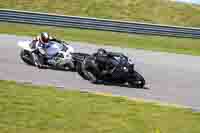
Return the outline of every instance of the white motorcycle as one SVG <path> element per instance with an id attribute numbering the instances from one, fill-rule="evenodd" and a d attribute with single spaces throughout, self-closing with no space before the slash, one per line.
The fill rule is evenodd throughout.
<path id="1" fill-rule="evenodd" d="M 73 70 L 75 66 L 74 65 L 72 59 L 72 53 L 74 53 L 74 48 L 69 45 L 65 43 L 64 42 L 60 43 L 56 41 L 50 41 L 47 45 L 49 46 L 45 51 L 41 49 L 39 49 L 39 52 L 43 54 L 40 55 L 44 55 L 44 53 L 46 53 L 44 59 L 44 64 L 51 68 L 62 69 L 67 70 L 71 69 Z M 21 59 L 26 63 L 30 65 L 35 65 L 34 60 L 33 62 L 32 51 L 33 53 L 35 49 L 32 49 L 31 46 L 31 42 L 33 41 L 20 41 L 19 40 L 18 45 L 21 49 L 20 54 Z"/>

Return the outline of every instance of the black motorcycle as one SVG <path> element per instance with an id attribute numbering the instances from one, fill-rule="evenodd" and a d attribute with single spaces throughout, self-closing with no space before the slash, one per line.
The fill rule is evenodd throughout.
<path id="1" fill-rule="evenodd" d="M 91 55 L 85 54 L 78 54 L 72 57 L 76 60 L 76 71 L 85 79 L 90 81 L 94 83 L 94 79 L 96 79 L 99 81 L 103 81 L 104 83 L 119 84 L 124 84 L 128 83 L 128 86 L 136 88 L 143 88 L 145 84 L 145 81 L 143 77 L 139 73 L 134 70 L 134 65 L 133 63 L 128 57 L 123 54 L 119 53 L 112 53 L 112 59 L 115 60 L 116 64 L 112 69 L 112 73 L 104 74 L 106 75 L 99 77 L 98 75 L 100 74 L 96 73 L 95 72 L 93 67 L 91 64 L 92 61 L 95 61 L 95 57 Z"/>

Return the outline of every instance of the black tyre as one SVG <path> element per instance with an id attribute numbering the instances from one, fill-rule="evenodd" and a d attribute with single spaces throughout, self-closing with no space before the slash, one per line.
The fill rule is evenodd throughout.
<path id="1" fill-rule="evenodd" d="M 34 65 L 32 56 L 29 51 L 25 50 L 21 50 L 20 55 L 21 59 L 26 63 L 29 65 Z"/>
<path id="2" fill-rule="evenodd" d="M 81 77 L 86 80 L 89 80 L 87 76 L 85 74 L 82 69 L 82 63 L 78 62 L 76 64 L 76 70 Z"/>
<path id="3" fill-rule="evenodd" d="M 96 77 L 92 72 L 86 71 L 85 70 L 84 74 L 87 80 L 88 80 L 92 83 L 97 83 L 97 81 L 98 81 Z"/>
<path id="4" fill-rule="evenodd" d="M 97 81 L 96 77 L 95 76 L 92 72 L 89 71 L 84 68 L 85 66 L 86 61 L 87 63 L 87 59 L 83 59 L 85 60 L 82 62 L 77 62 L 76 66 L 76 70 L 79 74 L 79 75 L 83 77 L 81 78 L 85 78 L 83 79 L 90 81 L 92 83 L 96 83 Z"/>
<path id="5" fill-rule="evenodd" d="M 143 75 L 142 77 L 138 72 L 135 71 L 133 74 L 133 77 L 130 79 L 129 79 L 128 83 L 130 87 L 139 88 L 144 88 L 145 82 L 144 77 L 143 79 Z"/>

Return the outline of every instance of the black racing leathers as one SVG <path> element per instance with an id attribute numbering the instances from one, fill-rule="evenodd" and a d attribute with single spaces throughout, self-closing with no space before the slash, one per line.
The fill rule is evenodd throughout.
<path id="1" fill-rule="evenodd" d="M 92 67 L 93 71 L 96 75 L 96 77 L 97 75 L 99 79 L 100 78 L 107 74 L 112 74 L 113 71 L 115 67 L 118 63 L 113 57 L 112 53 L 108 52 L 108 53 L 102 55 L 94 54 L 93 55 L 94 59 L 93 57 L 93 60 L 89 60 L 91 61 L 87 64 L 91 67 Z"/>

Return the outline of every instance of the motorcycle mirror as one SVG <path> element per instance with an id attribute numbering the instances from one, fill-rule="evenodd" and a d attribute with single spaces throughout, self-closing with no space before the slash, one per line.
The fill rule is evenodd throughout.
<path id="1" fill-rule="evenodd" d="M 128 61 L 129 64 L 134 64 L 133 60 L 129 58 Z"/>

